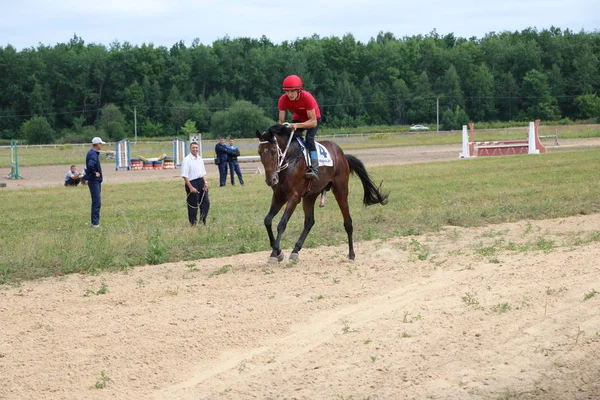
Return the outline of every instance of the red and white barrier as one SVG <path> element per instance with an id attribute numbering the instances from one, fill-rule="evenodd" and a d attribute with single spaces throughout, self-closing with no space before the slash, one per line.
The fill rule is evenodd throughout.
<path id="1" fill-rule="evenodd" d="M 459 155 L 460 158 L 470 158 L 480 156 L 497 156 L 506 155 L 529 154 L 540 154 L 546 152 L 546 147 L 540 142 L 539 133 L 540 119 L 529 123 L 528 138 L 520 140 L 505 140 L 481 142 L 474 141 L 474 124 L 463 125 L 463 136 L 462 151 Z"/>

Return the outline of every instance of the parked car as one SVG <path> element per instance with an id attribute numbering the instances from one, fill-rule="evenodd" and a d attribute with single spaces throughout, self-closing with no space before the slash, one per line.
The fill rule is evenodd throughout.
<path id="1" fill-rule="evenodd" d="M 428 131 L 429 129 L 428 127 L 421 125 L 415 125 L 411 127 L 410 126 L 410 131 Z"/>

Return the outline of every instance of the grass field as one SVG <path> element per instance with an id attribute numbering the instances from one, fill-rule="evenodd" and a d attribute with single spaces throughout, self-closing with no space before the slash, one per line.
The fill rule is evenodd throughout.
<path id="1" fill-rule="evenodd" d="M 332 139 L 342 146 L 344 150 L 385 147 L 441 145 L 460 144 L 462 140 L 462 135 L 461 131 L 445 132 L 431 132 L 421 133 L 391 132 L 383 127 L 375 127 L 373 132 L 353 133 L 350 129 L 347 134 L 336 133 L 335 136 L 328 136 L 327 130 L 319 131 L 318 140 Z M 79 166 L 84 163 L 86 153 L 89 149 L 90 145 L 72 145 L 66 144 L 51 146 L 19 146 L 18 150 L 20 167 L 51 165 L 64 165 L 75 164 Z M 540 136 L 548 136 L 557 134 L 561 139 L 600 137 L 600 125 L 562 125 L 550 126 L 542 125 L 540 129 Z M 135 143 L 131 142 L 130 149 L 132 157 L 142 156 L 147 158 L 158 157 L 163 154 L 173 155 L 173 141 L 155 142 L 141 142 Z M 522 127 L 480 130 L 476 128 L 476 141 L 523 139 L 527 138 L 527 127 L 525 123 Z M 256 155 L 256 138 L 235 140 L 242 155 Z M 0 168 L 10 168 L 10 150 L 4 145 L 0 150 Z M 208 158 L 213 157 L 216 140 L 203 140 L 203 157 Z M 115 151 L 114 144 L 106 144 L 102 150 Z M 378 131 L 388 131 L 381 133 L 372 133 Z"/>
<path id="2" fill-rule="evenodd" d="M 211 181 L 211 207 L 207 227 L 188 227 L 184 191 L 180 181 L 103 186 L 102 229 L 94 230 L 89 228 L 89 194 L 86 188 L 53 188 L 7 191 L 0 196 L 0 283 L 14 283 L 20 280 L 79 272 L 96 272 L 178 260 L 191 260 L 268 250 L 268 239 L 262 222 L 270 203 L 271 191 L 259 175 L 248 175 L 244 187 L 217 188 L 216 181 Z M 391 192 L 389 205 L 364 208 L 361 203 L 362 189 L 359 179 L 351 178 L 350 200 L 356 241 L 403 235 L 415 235 L 438 230 L 443 226 L 475 226 L 527 219 L 543 219 L 593 213 L 600 209 L 600 153 L 596 150 L 545 154 L 539 157 L 521 156 L 460 160 L 449 162 L 371 168 L 370 172 L 375 182 L 383 181 L 383 190 Z M 325 208 L 316 211 L 317 222 L 304 246 L 334 245 L 346 242 L 341 215 L 332 195 Z M 302 214 L 299 210 L 291 219 L 281 247 L 288 253 L 302 230 Z"/>

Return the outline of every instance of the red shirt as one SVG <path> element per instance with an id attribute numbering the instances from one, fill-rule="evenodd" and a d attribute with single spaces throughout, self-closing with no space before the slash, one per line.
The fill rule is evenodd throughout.
<path id="1" fill-rule="evenodd" d="M 309 92 L 302 90 L 297 101 L 291 101 L 285 93 L 278 99 L 278 109 L 281 111 L 289 110 L 293 112 L 292 120 L 303 122 L 309 120 L 307 113 L 308 110 L 315 110 L 316 117 L 317 119 L 321 118 L 320 110 L 316 100 Z"/>

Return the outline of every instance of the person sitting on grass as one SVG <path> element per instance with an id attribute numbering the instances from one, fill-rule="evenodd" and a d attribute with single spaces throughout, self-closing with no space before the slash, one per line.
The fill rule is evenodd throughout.
<path id="1" fill-rule="evenodd" d="M 75 165 L 71 165 L 70 169 L 67 173 L 65 177 L 64 185 L 67 186 L 77 186 L 81 182 L 82 174 L 77 171 Z"/>

